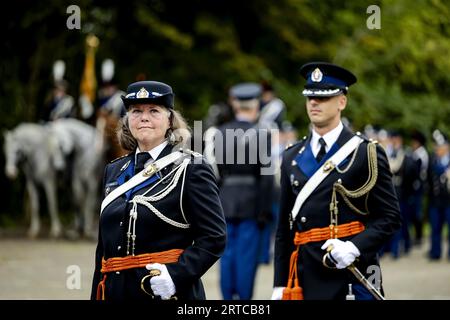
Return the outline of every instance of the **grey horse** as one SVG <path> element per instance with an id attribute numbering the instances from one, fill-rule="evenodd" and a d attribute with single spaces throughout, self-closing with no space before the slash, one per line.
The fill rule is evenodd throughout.
<path id="1" fill-rule="evenodd" d="M 73 154 L 72 172 L 71 179 L 73 199 L 77 210 L 75 222 L 75 227 L 83 235 L 89 238 L 95 237 L 96 233 L 96 228 L 94 228 L 94 215 L 100 195 L 98 189 L 101 177 L 104 152 L 103 148 L 102 137 L 96 128 L 81 121 L 69 118 L 67 119 L 60 119 L 53 121 L 48 124 L 52 136 L 56 137 L 59 146 L 65 156 Z"/>
<path id="2" fill-rule="evenodd" d="M 20 161 L 26 180 L 26 189 L 29 195 L 31 214 L 31 223 L 28 232 L 28 236 L 33 238 L 37 236 L 40 230 L 39 201 L 38 186 L 42 186 L 46 195 L 51 221 L 51 226 L 50 235 L 53 237 L 59 237 L 62 232 L 62 226 L 58 214 L 58 206 L 56 192 L 56 170 L 64 168 L 64 161 L 56 140 L 49 133 L 49 129 L 41 125 L 29 123 L 22 123 L 14 129 L 5 133 L 5 139 L 4 150 L 6 158 L 5 172 L 9 178 L 14 179 L 18 173 L 18 165 Z"/>
<path id="3" fill-rule="evenodd" d="M 5 143 L 4 148 L 6 159 L 5 171 L 7 176 L 13 179 L 17 176 L 19 162 L 26 179 L 26 188 L 30 199 L 31 215 L 31 221 L 28 236 L 33 238 L 39 234 L 40 229 L 39 202 L 38 187 L 42 186 L 46 195 L 51 221 L 50 236 L 55 237 L 61 236 L 63 231 L 58 213 L 57 180 L 59 171 L 70 170 L 70 188 L 64 190 L 70 192 L 71 199 L 76 208 L 75 223 L 75 232 L 90 238 L 94 238 L 96 234 L 94 226 L 94 215 L 99 197 L 98 187 L 102 170 L 103 157 L 102 140 L 101 136 L 94 127 L 75 119 L 59 119 L 43 125 L 30 123 L 19 124 L 14 130 L 5 132 Z M 72 237 L 79 236 L 73 234 L 67 234 Z"/>

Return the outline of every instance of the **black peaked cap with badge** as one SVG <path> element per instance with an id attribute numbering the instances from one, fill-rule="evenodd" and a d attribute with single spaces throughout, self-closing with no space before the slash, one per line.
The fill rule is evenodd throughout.
<path id="1" fill-rule="evenodd" d="M 245 100 L 258 99 L 262 93 L 262 87 L 260 84 L 251 82 L 247 82 L 245 83 L 240 83 L 235 85 L 230 88 L 229 93 L 230 96 L 238 100 Z"/>
<path id="2" fill-rule="evenodd" d="M 168 108 L 174 109 L 174 94 L 171 86 L 161 82 L 155 81 L 141 81 L 132 83 L 128 86 L 126 95 L 121 97 L 127 111 L 131 105 L 151 103 L 150 104 L 162 105 Z"/>
<path id="3" fill-rule="evenodd" d="M 302 66 L 300 70 L 301 75 L 307 80 L 302 94 L 307 97 L 331 97 L 348 93 L 348 87 L 356 82 L 357 78 L 353 73 L 346 69 L 334 64 L 325 62 L 310 62 Z"/>

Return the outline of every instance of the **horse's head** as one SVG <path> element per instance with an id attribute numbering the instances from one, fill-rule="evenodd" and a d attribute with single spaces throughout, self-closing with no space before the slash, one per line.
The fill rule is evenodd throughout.
<path id="1" fill-rule="evenodd" d="M 15 179 L 18 174 L 18 163 L 22 156 L 19 144 L 15 140 L 14 132 L 6 131 L 4 134 L 5 141 L 4 146 L 4 151 L 6 160 L 5 171 L 6 176 L 11 179 Z"/>

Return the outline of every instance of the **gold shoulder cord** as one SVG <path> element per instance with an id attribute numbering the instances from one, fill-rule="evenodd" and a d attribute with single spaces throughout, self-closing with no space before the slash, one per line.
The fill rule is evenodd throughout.
<path id="1" fill-rule="evenodd" d="M 338 216 L 337 196 L 336 192 L 340 194 L 348 206 L 357 213 L 362 215 L 366 215 L 370 212 L 367 207 L 367 203 L 370 190 L 375 186 L 377 180 L 378 174 L 376 143 L 372 142 L 367 144 L 368 167 L 368 179 L 362 186 L 355 190 L 347 190 L 342 184 L 342 180 L 340 179 L 333 184 L 332 197 L 330 204 L 330 234 L 332 238 L 336 238 L 337 234 Z M 364 212 L 355 207 L 351 202 L 349 198 L 358 198 L 363 196 L 366 195 L 365 201 L 365 205 L 367 212 Z M 343 173 L 349 170 L 355 159 L 358 149 L 356 149 L 352 158 L 348 166 L 343 170 L 338 170 L 339 173 Z"/>

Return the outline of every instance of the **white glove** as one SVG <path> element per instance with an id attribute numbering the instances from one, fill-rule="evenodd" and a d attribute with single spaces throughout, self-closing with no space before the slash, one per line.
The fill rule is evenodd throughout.
<path id="1" fill-rule="evenodd" d="M 273 292 L 271 298 L 271 300 L 282 300 L 283 292 L 283 290 L 286 288 L 284 287 L 274 287 Z"/>
<path id="2" fill-rule="evenodd" d="M 166 265 L 157 263 L 151 264 L 146 264 L 146 270 L 157 269 L 162 273 L 158 276 L 154 276 L 150 278 L 151 288 L 154 294 L 160 296 L 162 300 L 168 300 L 174 295 L 176 291 L 175 286 L 171 277 L 167 269 Z"/>
<path id="3" fill-rule="evenodd" d="M 338 239 L 329 239 L 322 245 L 321 249 L 325 250 L 331 245 L 333 246 L 333 250 L 330 253 L 330 258 L 336 260 L 336 267 L 339 269 L 343 269 L 353 263 L 356 258 L 360 256 L 360 252 L 356 246 L 350 241 L 342 241 Z"/>

